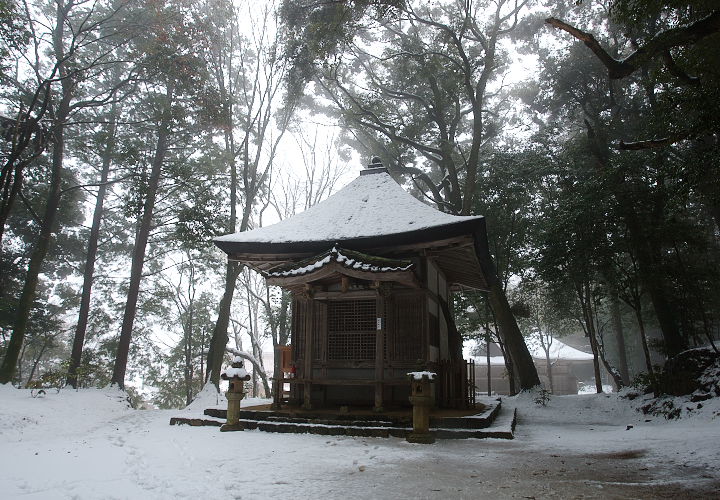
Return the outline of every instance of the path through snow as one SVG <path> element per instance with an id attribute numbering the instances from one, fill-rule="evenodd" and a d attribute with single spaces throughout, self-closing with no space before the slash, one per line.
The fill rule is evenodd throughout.
<path id="1" fill-rule="evenodd" d="M 546 408 L 538 407 L 528 399 L 515 399 L 520 416 L 516 440 L 474 440 L 440 441 L 433 445 L 411 444 L 399 439 L 334 437 L 310 435 L 273 434 L 256 431 L 220 433 L 217 428 L 168 426 L 169 418 L 179 411 L 128 410 L 120 392 L 107 390 L 49 391 L 43 398 L 32 398 L 29 392 L 0 385 L 0 490 L 3 499 L 93 499 L 258 498 L 329 499 L 569 498 L 720 498 L 720 418 L 709 410 L 703 416 L 670 423 L 658 419 L 648 422 L 615 395 L 554 397 Z"/>

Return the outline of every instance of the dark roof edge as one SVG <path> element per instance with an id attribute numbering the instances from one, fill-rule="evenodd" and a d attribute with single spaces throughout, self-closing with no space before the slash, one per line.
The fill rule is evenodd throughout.
<path id="1" fill-rule="evenodd" d="M 380 166 L 378 167 L 369 167 L 365 169 L 360 171 L 361 176 L 374 174 L 379 173 L 389 173 L 388 169 L 380 164 Z"/>
<path id="2" fill-rule="evenodd" d="M 449 224 L 400 233 L 358 238 L 338 240 L 283 242 L 246 242 L 214 241 L 215 245 L 229 255 L 238 254 L 279 254 L 318 253 L 337 243 L 345 248 L 353 250 L 360 250 L 372 248 L 389 247 L 419 243 L 427 243 L 458 236 L 475 234 L 479 231 L 485 235 L 485 219 L 481 215 L 474 219 L 464 220 Z M 487 246 L 487 240 L 485 236 L 483 245 Z"/>

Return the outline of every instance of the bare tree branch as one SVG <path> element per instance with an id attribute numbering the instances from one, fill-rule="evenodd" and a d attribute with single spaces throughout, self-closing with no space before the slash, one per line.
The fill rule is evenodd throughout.
<path id="1" fill-rule="evenodd" d="M 547 18 L 545 22 L 554 27 L 565 31 L 588 46 L 608 70 L 609 79 L 620 79 L 628 76 L 657 56 L 662 55 L 671 48 L 695 43 L 703 38 L 720 31 L 720 9 L 693 23 L 666 30 L 657 34 L 622 60 L 615 59 L 602 47 L 593 34 L 581 30 L 559 19 L 553 17 Z"/>
<path id="2" fill-rule="evenodd" d="M 635 150 L 656 149 L 671 145 L 687 138 L 688 134 L 686 133 L 682 133 L 659 139 L 654 139 L 631 142 L 620 141 L 616 148 L 619 150 Z"/>

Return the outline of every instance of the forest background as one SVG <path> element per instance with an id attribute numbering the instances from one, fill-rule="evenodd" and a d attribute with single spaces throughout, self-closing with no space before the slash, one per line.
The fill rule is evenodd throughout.
<path id="1" fill-rule="evenodd" d="M 112 382 L 161 408 L 189 404 L 208 379 L 216 384 L 228 350 L 242 352 L 253 367 L 252 394 L 270 389 L 261 352 L 289 343 L 289 296 L 265 286 L 262 278 L 227 260 L 212 244 L 213 236 L 255 228 L 308 208 L 328 196 L 353 174 L 359 158 L 379 156 L 395 178 L 418 197 L 448 213 L 485 215 L 499 279 L 523 334 L 546 345 L 552 336 L 583 331 L 595 353 L 596 374 L 602 363 L 620 387 L 636 380 L 653 388 L 663 362 L 691 346 L 713 344 L 720 327 L 719 240 L 720 11 L 714 1 L 668 2 L 649 0 L 546 2 L 529 0 L 280 2 L 84 0 L 26 1 L 0 0 L 0 381 L 24 385 L 103 386 Z M 467 292 L 454 297 L 459 327 L 467 339 L 503 341 L 487 295 Z"/>

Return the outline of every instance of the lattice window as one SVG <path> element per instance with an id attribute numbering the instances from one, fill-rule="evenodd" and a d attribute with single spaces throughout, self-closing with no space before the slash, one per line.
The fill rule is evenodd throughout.
<path id="1" fill-rule="evenodd" d="M 375 360 L 376 334 L 376 300 L 348 300 L 346 301 L 333 301 L 328 304 L 328 349 L 327 354 L 329 360 Z"/>
<path id="2" fill-rule="evenodd" d="M 423 302 L 426 300 L 424 296 L 420 294 L 415 295 L 397 296 L 395 302 L 394 359 L 400 361 L 413 361 L 422 358 L 423 348 L 422 349 L 423 333 Z"/>

